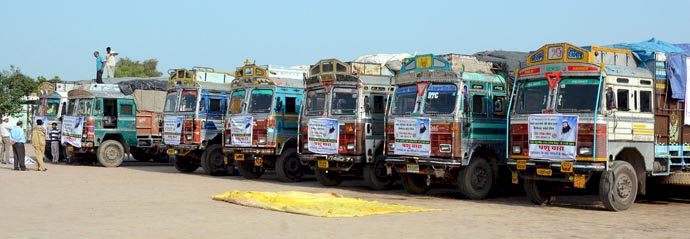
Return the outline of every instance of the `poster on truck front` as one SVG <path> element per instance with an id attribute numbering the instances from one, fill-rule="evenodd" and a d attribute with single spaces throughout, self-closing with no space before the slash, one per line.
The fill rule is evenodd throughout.
<path id="1" fill-rule="evenodd" d="M 179 145 L 181 141 L 181 136 L 184 120 L 184 118 L 180 116 L 165 116 L 164 121 L 163 138 L 163 142 L 167 145 Z"/>
<path id="2" fill-rule="evenodd" d="M 84 119 L 83 117 L 69 116 L 64 116 L 62 124 L 62 131 L 61 142 L 69 144 L 75 147 L 81 148 Z"/>
<path id="3" fill-rule="evenodd" d="M 231 118 L 231 144 L 234 146 L 251 146 L 252 144 L 253 120 L 253 116 L 237 116 Z"/>
<path id="4" fill-rule="evenodd" d="M 528 137 L 529 145 L 529 158 L 557 160 L 562 160 L 575 159 L 576 153 L 576 148 L 578 125 L 578 117 L 570 115 L 544 114 L 539 114 L 535 115 L 530 115 L 528 120 L 529 124 L 529 133 Z"/>
<path id="5" fill-rule="evenodd" d="M 430 156 L 431 147 L 430 146 L 430 133 L 431 129 L 430 124 L 430 118 L 396 118 L 394 124 L 394 135 L 395 133 L 394 150 L 394 154 L 413 156 Z"/>
<path id="6" fill-rule="evenodd" d="M 317 119 L 310 119 L 308 125 L 308 150 L 315 153 L 320 154 L 338 154 L 339 127 L 339 121 L 335 119 L 322 118 Z"/>

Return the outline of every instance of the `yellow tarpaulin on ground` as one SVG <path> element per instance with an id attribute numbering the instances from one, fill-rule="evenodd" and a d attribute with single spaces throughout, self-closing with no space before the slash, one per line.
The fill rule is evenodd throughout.
<path id="1" fill-rule="evenodd" d="M 223 201 L 246 206 L 278 211 L 314 216 L 327 217 L 350 217 L 392 213 L 434 211 L 439 209 L 434 209 L 385 203 L 354 198 L 347 198 L 335 193 L 313 193 L 293 191 L 267 192 L 241 192 L 236 190 L 232 190 L 220 195 L 213 196 L 213 200 Z"/>

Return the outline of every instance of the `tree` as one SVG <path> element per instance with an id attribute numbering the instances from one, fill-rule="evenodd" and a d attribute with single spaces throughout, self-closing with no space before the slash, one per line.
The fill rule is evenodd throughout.
<path id="1" fill-rule="evenodd" d="M 159 77 L 163 74 L 156 70 L 158 61 L 155 59 L 150 59 L 142 62 L 129 59 L 131 58 L 124 57 L 119 60 L 116 65 L 115 77 Z"/>
<path id="2" fill-rule="evenodd" d="M 5 115 L 14 115 L 20 112 L 22 108 L 22 97 L 27 96 L 31 93 L 37 91 L 38 82 L 20 72 L 20 69 L 10 65 L 10 69 L 0 72 L 0 85 L 4 86 L 0 90 L 3 97 L 0 97 L 0 114 Z"/>

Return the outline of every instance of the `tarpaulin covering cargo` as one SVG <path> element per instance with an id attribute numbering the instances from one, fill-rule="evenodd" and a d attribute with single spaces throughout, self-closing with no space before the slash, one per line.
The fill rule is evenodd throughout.
<path id="1" fill-rule="evenodd" d="M 134 90 L 133 95 L 138 110 L 155 112 L 159 113 L 163 112 L 166 96 L 166 91 L 152 90 Z"/>
<path id="2" fill-rule="evenodd" d="M 312 216 L 327 217 L 350 217 L 392 213 L 436 211 L 436 209 L 385 203 L 354 198 L 348 198 L 335 193 L 313 193 L 293 191 L 269 192 L 244 192 L 233 190 L 222 194 L 213 196 L 213 200 L 223 201 L 245 206 L 271 210 Z"/>
<path id="3" fill-rule="evenodd" d="M 121 92 L 126 95 L 130 95 L 134 93 L 135 90 L 153 90 L 166 92 L 168 86 L 167 80 L 161 80 L 157 78 L 155 79 L 135 79 L 131 80 L 121 81 L 117 83 L 120 87 Z"/>
<path id="4" fill-rule="evenodd" d="M 390 70 L 396 72 L 400 71 L 402 64 L 402 60 L 406 58 L 412 57 L 412 55 L 407 53 L 401 53 L 397 54 L 377 54 L 367 55 L 361 56 L 355 59 L 354 62 L 369 63 L 375 63 L 383 65 L 381 66 L 385 66 Z"/>
<path id="5" fill-rule="evenodd" d="M 515 71 L 517 69 L 526 66 L 526 60 L 529 53 L 525 52 L 511 51 L 502 51 L 499 50 L 495 51 L 484 51 L 478 52 L 473 54 L 478 60 L 495 63 L 504 72 L 508 73 L 508 77 L 514 77 Z"/>

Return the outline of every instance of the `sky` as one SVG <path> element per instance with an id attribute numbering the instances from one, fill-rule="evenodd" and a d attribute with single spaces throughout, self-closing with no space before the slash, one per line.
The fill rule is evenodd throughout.
<path id="1" fill-rule="evenodd" d="M 140 60 L 154 58 L 159 60 L 158 70 L 167 74 L 167 69 L 198 66 L 212 67 L 219 71 L 234 71 L 246 58 L 262 65 L 266 64 L 287 66 L 312 64 L 321 59 L 334 58 L 349 61 L 361 55 L 381 53 L 439 54 L 450 53 L 470 54 L 484 50 L 532 51 L 547 43 L 568 42 L 577 45 L 604 45 L 614 43 L 643 41 L 653 37 L 673 43 L 690 43 L 690 1 L 649 1 L 639 0 L 617 1 L 594 0 L 564 1 L 555 0 L 491 1 L 486 0 L 466 1 L 375 1 L 343 0 L 309 1 L 303 0 L 265 1 L 128 1 L 53 1 L 9 0 L 0 4 L 0 70 L 7 70 L 12 64 L 30 76 L 59 76 L 64 80 L 83 80 L 95 78 L 96 64 L 92 53 L 96 50 L 103 52 L 108 45 L 125 57 Z"/>

